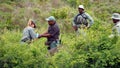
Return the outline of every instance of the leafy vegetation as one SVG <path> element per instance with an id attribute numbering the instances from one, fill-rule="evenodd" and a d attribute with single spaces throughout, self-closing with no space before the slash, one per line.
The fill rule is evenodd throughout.
<path id="1" fill-rule="evenodd" d="M 107 1 L 101 0 L 65 0 L 67 1 L 61 0 L 12 0 L 1 0 L 0 5 L 0 68 L 120 68 L 120 37 L 108 38 L 108 37 L 111 33 L 112 24 L 112 20 L 110 18 L 112 13 L 115 12 L 119 12 L 120 6 L 119 2 L 112 0 Z M 61 30 L 61 36 L 62 44 L 59 48 L 59 50 L 54 56 L 50 56 L 44 43 L 47 39 L 39 39 L 30 44 L 31 45 L 25 44 L 21 44 L 20 41 L 22 33 L 22 29 L 25 27 L 29 18 L 34 18 L 37 22 L 37 27 L 36 32 L 41 33 L 45 32 L 47 28 L 47 24 L 45 20 L 46 16 L 47 17 L 53 14 L 56 18 Z M 74 31 L 73 31 L 71 23 L 73 18 L 77 13 L 77 6 L 80 4 L 84 4 L 87 12 L 93 17 L 95 22 L 91 28 L 87 30 L 85 30 L 86 34 L 86 36 L 76 36 Z"/>

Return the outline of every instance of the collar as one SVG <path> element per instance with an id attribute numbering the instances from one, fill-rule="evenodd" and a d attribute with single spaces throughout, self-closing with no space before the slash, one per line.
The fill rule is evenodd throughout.
<path id="1" fill-rule="evenodd" d="M 84 12 L 78 14 L 81 14 L 79 15 L 86 13 Z"/>
<path id="2" fill-rule="evenodd" d="M 57 23 L 56 22 L 52 25 L 49 26 L 53 26 Z"/>
<path id="3" fill-rule="evenodd" d="M 120 24 L 120 22 L 119 20 L 117 23 L 114 24 L 116 25 Z"/>

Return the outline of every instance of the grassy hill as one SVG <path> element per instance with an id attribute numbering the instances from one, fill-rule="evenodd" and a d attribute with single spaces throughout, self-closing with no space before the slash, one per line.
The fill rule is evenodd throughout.
<path id="1" fill-rule="evenodd" d="M 68 0 L 0 0 L 0 68 L 120 68 L 120 39 L 119 37 L 109 38 L 108 37 L 111 33 L 111 29 L 113 25 L 111 17 L 112 13 L 116 12 L 120 12 L 120 7 L 119 0 Z M 31 18 L 35 19 L 37 23 L 37 27 L 36 32 L 40 33 L 44 33 L 47 29 L 47 23 L 44 19 L 51 15 L 55 16 L 59 25 L 61 30 L 61 34 L 62 46 L 60 47 L 58 52 L 53 56 L 49 56 L 47 49 L 44 43 L 46 40 L 45 38 L 37 40 L 29 45 L 21 45 L 20 42 L 21 37 L 23 28 L 25 27 L 29 18 Z M 74 16 L 78 13 L 77 8 L 79 4 L 83 4 L 85 6 L 86 12 L 88 12 L 93 18 L 95 22 L 94 24 L 89 30 L 85 30 L 86 34 L 86 36 L 76 36 L 75 33 L 72 28 L 72 23 L 71 25 Z"/>

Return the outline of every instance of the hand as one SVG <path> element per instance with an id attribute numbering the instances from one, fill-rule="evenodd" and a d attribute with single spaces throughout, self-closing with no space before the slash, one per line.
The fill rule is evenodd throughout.
<path id="1" fill-rule="evenodd" d="M 36 38 L 40 37 L 39 36 L 38 32 L 36 35 Z"/>
<path id="2" fill-rule="evenodd" d="M 78 30 L 77 26 L 73 26 L 74 30 L 77 31 Z"/>
<path id="3" fill-rule="evenodd" d="M 42 36 L 43 35 L 39 35 L 38 38 L 41 38 Z"/>
<path id="4" fill-rule="evenodd" d="M 92 26 L 88 25 L 87 28 L 88 29 Z"/>

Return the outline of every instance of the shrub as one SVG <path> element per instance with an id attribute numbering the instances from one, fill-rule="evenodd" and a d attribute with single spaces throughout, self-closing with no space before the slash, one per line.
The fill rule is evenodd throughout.
<path id="1" fill-rule="evenodd" d="M 112 24 L 106 23 L 111 21 L 108 17 L 110 16 L 113 11 L 118 11 L 114 9 L 118 8 L 118 4 L 113 10 L 112 9 L 105 6 L 108 6 L 108 3 L 106 4 L 100 1 L 97 2 L 99 3 L 95 3 L 89 4 L 89 0 L 66 0 L 71 2 L 72 3 L 76 2 L 75 6 L 83 3 L 83 4 L 89 8 L 88 12 L 91 12 L 92 16 L 93 17 L 95 22 L 90 29 L 86 30 L 83 31 L 86 32 L 86 36 L 81 35 L 77 36 L 76 35 L 74 31 L 72 29 L 71 23 L 73 15 L 76 13 L 75 9 L 71 7 L 65 6 L 61 8 L 57 8 L 52 11 L 51 10 L 44 12 L 40 9 L 34 5 L 31 5 L 35 7 L 31 7 L 29 8 L 33 8 L 29 13 L 26 9 L 25 4 L 19 4 L 23 7 L 17 6 L 17 11 L 12 12 L 13 10 L 11 5 L 6 5 L 10 12 L 8 12 L 0 11 L 0 27 L 2 31 L 0 33 L 0 68 L 120 68 L 120 42 L 120 37 L 108 38 L 108 36 L 111 32 L 111 25 Z M 47 40 L 45 39 L 41 39 L 37 40 L 30 44 L 21 44 L 20 42 L 22 31 L 19 30 L 23 27 L 20 26 L 21 25 L 26 25 L 23 23 L 27 22 L 27 17 L 28 19 L 31 15 L 29 14 L 35 14 L 35 17 L 38 21 L 39 17 L 43 19 L 42 22 L 45 22 L 43 21 L 48 15 L 49 17 L 49 11 L 51 11 L 51 15 L 55 16 L 61 27 L 61 36 L 62 44 L 59 48 L 59 50 L 54 56 L 50 56 L 46 47 L 43 43 Z M 40 28 L 37 29 L 41 32 L 44 32 L 47 26 L 42 24 Z M 16 24 L 15 23 L 19 24 L 19 28 L 20 29 L 15 29 Z M 44 2 L 48 4 L 47 7 L 51 5 L 50 3 Z M 34 0 L 35 5 L 36 4 L 40 3 L 37 1 L 39 3 L 36 3 L 36 0 Z M 5 27 L 9 28 L 7 29 L 2 29 Z M 13 26 L 13 30 L 7 30 L 12 28 Z M 42 1 L 41 3 L 45 1 L 41 0 L 40 1 Z M 112 1 L 110 3 L 113 5 Z M 36 14 L 41 14 L 37 16 Z M 16 3 L 18 4 L 19 3 L 15 2 Z M 40 6 L 42 5 L 37 5 Z"/>
<path id="2" fill-rule="evenodd" d="M 68 7 L 65 7 L 57 9 L 52 9 L 54 10 L 50 13 L 58 19 L 63 19 L 67 18 L 67 17 L 69 14 L 70 8 Z"/>

